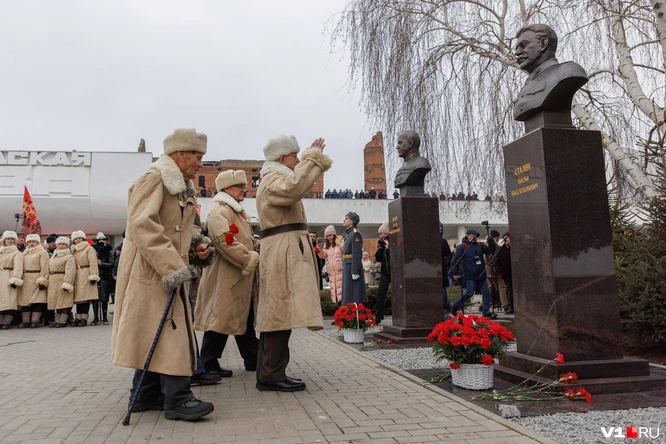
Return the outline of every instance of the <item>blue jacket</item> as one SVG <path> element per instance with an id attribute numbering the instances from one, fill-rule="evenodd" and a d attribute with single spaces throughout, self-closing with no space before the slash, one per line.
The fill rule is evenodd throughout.
<path id="1" fill-rule="evenodd" d="M 490 254 L 489 248 L 485 245 L 479 244 L 475 238 L 470 243 L 465 236 L 462 243 L 458 246 L 451 262 L 453 265 L 451 276 L 459 275 L 463 276 L 465 280 L 482 280 L 486 279 L 486 265 L 484 259 L 483 254 Z"/>

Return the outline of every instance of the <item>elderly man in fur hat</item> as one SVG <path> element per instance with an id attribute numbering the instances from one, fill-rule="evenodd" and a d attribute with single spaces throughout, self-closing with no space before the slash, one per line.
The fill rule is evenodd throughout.
<path id="1" fill-rule="evenodd" d="M 214 404 L 197 400 L 190 389 L 192 375 L 197 363 L 194 333 L 187 284 L 196 273 L 190 268 L 190 261 L 206 261 L 212 251 L 194 224 L 196 212 L 196 190 L 192 182 L 202 164 L 201 158 L 206 152 L 207 137 L 191 129 L 176 129 L 164 142 L 164 154 L 129 188 L 128 203 L 128 223 L 117 278 L 115 314 L 112 339 L 112 360 L 117 365 L 142 370 L 171 291 L 175 293 L 175 297 L 138 396 L 134 411 L 163 410 L 167 419 L 197 420 L 213 411 Z M 135 372 L 132 393 L 136 392 L 140 373 Z"/>
<path id="2" fill-rule="evenodd" d="M 362 263 L 363 241 L 363 237 L 357 226 L 360 221 L 358 214 L 354 212 L 348 212 L 343 219 L 343 225 L 346 229 L 345 240 L 343 250 L 343 270 L 342 293 L 342 303 L 365 303 L 368 301 L 365 283 L 364 271 Z"/>
<path id="3" fill-rule="evenodd" d="M 240 353 L 244 361 L 244 366 L 247 371 L 256 371 L 258 342 L 254 328 L 253 299 L 257 294 L 255 270 L 259 263 L 259 255 L 254 250 L 254 233 L 241 203 L 244 199 L 244 193 L 247 182 L 246 173 L 241 170 L 230 170 L 219 173 L 215 182 L 218 193 L 213 197 L 214 205 L 207 217 L 206 224 L 209 236 L 223 240 L 214 243 L 216 254 L 211 265 L 204 271 L 199 288 L 195 312 L 195 329 L 204 332 L 201 350 L 201 357 L 205 371 L 225 377 L 231 377 L 233 371 L 220 367 L 218 360 L 222 355 L 229 335 L 234 335 Z M 225 233 L 236 232 L 234 239 L 228 243 L 224 239 Z"/>
<path id="4" fill-rule="evenodd" d="M 256 203 L 263 237 L 260 254 L 260 292 L 257 308 L 255 329 L 260 332 L 256 386 L 259 390 L 286 391 L 297 391 L 306 389 L 302 380 L 287 377 L 285 371 L 289 361 L 289 340 L 292 329 L 306 327 L 313 329 L 323 329 L 323 323 L 318 286 L 318 275 L 316 257 L 308 235 L 308 226 L 301 200 L 309 193 L 318 177 L 332 166 L 332 160 L 322 152 L 325 146 L 323 138 L 316 139 L 309 149 L 305 150 L 299 162 L 297 154 L 300 149 L 294 136 L 279 135 L 269 140 L 264 148 L 265 162 L 261 171 L 262 178 L 257 192 Z"/>

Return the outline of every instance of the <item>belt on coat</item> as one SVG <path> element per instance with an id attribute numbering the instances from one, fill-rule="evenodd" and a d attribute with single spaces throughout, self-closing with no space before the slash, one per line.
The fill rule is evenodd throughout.
<path id="1" fill-rule="evenodd" d="M 0 271 L 11 271 L 14 269 L 11 267 L 1 267 L 0 265 Z"/>
<path id="2" fill-rule="evenodd" d="M 42 271 L 40 270 L 24 270 L 24 273 L 39 273 Z"/>
<path id="3" fill-rule="evenodd" d="M 290 224 L 286 224 L 273 227 L 262 230 L 262 236 L 266 237 L 282 233 L 294 231 L 300 231 L 302 230 L 307 231 L 309 227 L 304 223 L 292 223 Z"/>
<path id="4" fill-rule="evenodd" d="M 353 255 L 351 254 L 343 254 L 343 259 L 352 259 Z"/>
<path id="5" fill-rule="evenodd" d="M 77 269 L 85 268 L 89 268 L 91 266 L 89 265 L 77 265 Z"/>
<path id="6" fill-rule="evenodd" d="M 58 274 L 65 274 L 65 271 L 51 271 L 49 274 L 51 275 Z"/>

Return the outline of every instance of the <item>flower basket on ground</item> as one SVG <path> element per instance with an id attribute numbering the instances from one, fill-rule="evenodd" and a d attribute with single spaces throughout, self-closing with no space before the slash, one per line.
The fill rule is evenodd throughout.
<path id="1" fill-rule="evenodd" d="M 361 303 L 348 303 L 338 308 L 334 315 L 334 324 L 343 331 L 344 341 L 348 343 L 363 343 L 366 329 L 377 324 L 371 310 L 366 307 Z"/>
<path id="2" fill-rule="evenodd" d="M 433 352 L 438 360 L 448 359 L 451 371 L 452 383 L 457 386 L 469 389 L 484 389 L 491 388 L 493 384 L 493 370 L 492 366 L 496 359 L 500 359 L 505 356 L 509 341 L 514 340 L 514 335 L 500 324 L 483 317 L 460 314 L 444 322 L 437 324 L 428 337 L 428 341 L 433 343 Z"/>

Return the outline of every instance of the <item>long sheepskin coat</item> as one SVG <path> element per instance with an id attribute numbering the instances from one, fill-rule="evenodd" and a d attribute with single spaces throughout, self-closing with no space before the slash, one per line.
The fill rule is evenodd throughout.
<path id="1" fill-rule="evenodd" d="M 74 296 L 74 304 L 98 300 L 98 294 L 97 283 L 100 279 L 96 252 L 95 249 L 84 240 L 81 243 L 71 246 L 72 254 L 76 262 L 76 276 Z"/>
<path id="2" fill-rule="evenodd" d="M 262 238 L 260 253 L 260 294 L 257 308 L 255 329 L 260 332 L 270 332 L 305 327 L 312 329 L 323 329 L 323 323 L 319 293 L 319 279 L 315 254 L 307 230 L 286 232 Z M 317 178 L 331 166 L 332 162 L 319 148 L 312 147 L 304 151 L 300 162 L 293 171 L 276 161 L 265 162 L 261 173 L 262 177 L 256 199 L 259 220 L 262 230 L 282 225 L 296 223 L 307 223 L 305 212 L 301 201 L 310 191 Z"/>
<path id="3" fill-rule="evenodd" d="M 35 247 L 26 248 L 23 253 L 24 270 L 23 279 L 24 283 L 19 292 L 18 305 L 24 307 L 34 304 L 43 303 L 47 303 L 47 292 L 46 288 L 40 290 L 39 286 L 47 287 L 49 282 L 49 256 L 47 251 L 40 244 Z"/>
<path id="4" fill-rule="evenodd" d="M 76 277 L 76 262 L 69 248 L 61 250 L 55 250 L 49 261 L 49 270 L 48 307 L 49 310 L 54 310 L 71 308 L 74 303 L 74 285 Z"/>
<path id="5" fill-rule="evenodd" d="M 254 245 L 253 232 L 241 205 L 227 193 L 219 192 L 214 199 L 215 205 L 207 216 L 206 223 L 209 238 L 215 239 L 220 236 L 220 242 L 214 242 L 215 253 L 211 266 L 204 270 L 199 287 L 195 315 L 195 330 L 204 331 L 210 330 L 228 335 L 241 335 L 245 333 L 250 309 L 257 289 L 254 271 L 259 263 L 259 256 L 253 249 Z M 236 224 L 239 230 L 232 245 L 226 244 L 223 234 L 230 231 L 231 224 Z"/>
<path id="6" fill-rule="evenodd" d="M 19 288 L 23 285 L 23 257 L 16 245 L 0 247 L 0 311 L 17 309 Z M 12 288 L 12 283 L 18 288 Z"/>
<path id="7" fill-rule="evenodd" d="M 190 285 L 181 285 L 192 279 L 188 255 L 194 235 L 200 234 L 200 229 L 194 225 L 196 210 L 195 188 L 191 181 L 186 182 L 180 170 L 171 157 L 163 155 L 130 187 L 128 198 L 128 223 L 117 275 L 115 309 L 112 338 L 112 360 L 116 365 L 137 369 L 142 369 L 172 289 L 176 292 L 174 299 L 149 367 L 150 371 L 173 376 L 190 376 L 196 368 L 195 342 L 188 291 Z"/>

